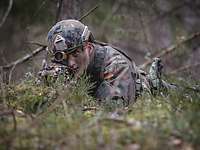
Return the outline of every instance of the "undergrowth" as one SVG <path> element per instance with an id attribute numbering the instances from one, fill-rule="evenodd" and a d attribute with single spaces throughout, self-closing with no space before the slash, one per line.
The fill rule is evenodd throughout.
<path id="1" fill-rule="evenodd" d="M 1 86 L 0 105 L 0 149 L 68 149 L 72 150 L 83 149 L 135 149 L 133 150 L 146 149 L 199 149 L 200 137 L 200 93 L 198 87 L 193 84 L 199 85 L 199 83 L 188 83 L 185 81 L 176 81 L 181 88 L 175 91 L 171 91 L 168 95 L 162 96 L 157 96 L 153 97 L 147 93 L 138 98 L 135 104 L 127 108 L 114 111 L 109 111 L 103 106 L 99 106 L 95 99 L 88 94 L 88 90 L 92 88 L 93 84 L 89 83 L 89 79 L 85 76 L 79 80 L 68 85 L 63 85 L 63 80 L 61 79 L 52 84 L 46 85 L 36 83 L 36 79 L 30 75 L 18 84 L 12 85 L 5 85 Z M 4 113 L 9 110 L 14 113 Z"/>

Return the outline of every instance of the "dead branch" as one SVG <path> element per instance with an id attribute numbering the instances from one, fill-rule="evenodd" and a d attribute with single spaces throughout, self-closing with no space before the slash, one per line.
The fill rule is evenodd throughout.
<path id="1" fill-rule="evenodd" d="M 34 18 L 38 15 L 40 11 L 45 5 L 47 1 L 48 0 L 43 0 L 41 3 L 40 7 L 35 11 L 32 17 Z"/>
<path id="2" fill-rule="evenodd" d="M 170 75 L 177 74 L 179 72 L 180 72 L 191 69 L 191 68 L 195 68 L 199 66 L 200 66 L 200 63 L 195 63 L 197 64 L 194 64 L 183 66 L 177 69 L 172 71 L 169 73 Z"/>
<path id="3" fill-rule="evenodd" d="M 13 67 L 14 66 L 21 64 L 25 62 L 36 55 L 40 52 L 46 49 L 48 47 L 46 46 L 42 46 L 38 48 L 31 53 L 26 55 L 23 57 L 7 65 L 3 66 L 1 66 L 3 70 L 7 70 Z"/>
<path id="4" fill-rule="evenodd" d="M 17 65 L 13 65 L 9 73 L 8 82 L 9 86 L 11 84 L 12 76 L 14 70 L 16 66 Z"/>
<path id="5" fill-rule="evenodd" d="M 165 55 L 170 53 L 174 51 L 180 46 L 186 43 L 187 42 L 188 42 L 200 36 L 200 32 L 196 32 L 198 33 L 193 34 L 190 36 L 181 40 L 176 44 L 175 45 L 171 45 L 171 46 L 165 49 L 161 50 L 158 50 L 161 52 L 157 54 L 152 58 L 161 57 L 165 56 Z M 153 59 L 147 61 L 141 65 L 140 66 L 141 69 L 145 69 L 146 67 L 152 63 Z"/>
<path id="6" fill-rule="evenodd" d="M 38 46 L 42 46 L 40 47 L 45 46 L 47 46 L 39 42 L 33 41 L 29 41 L 27 42 L 26 43 Z"/>
<path id="7" fill-rule="evenodd" d="M 113 118 L 107 117 L 109 118 L 104 118 L 99 120 L 99 122 L 111 122 L 120 124 L 124 124 L 124 125 L 132 127 L 132 126 L 136 126 L 141 124 L 141 122 L 137 121 L 131 121 L 118 118 Z"/>
<path id="8" fill-rule="evenodd" d="M 82 111 L 93 111 L 94 110 L 95 111 L 99 109 L 96 107 L 85 107 L 87 108 L 83 108 Z"/>
<path id="9" fill-rule="evenodd" d="M 14 127 L 13 125 L 13 128 L 15 132 L 17 129 L 17 124 L 16 117 L 13 109 L 11 113 L 12 114 L 13 120 Z"/>
<path id="10" fill-rule="evenodd" d="M 97 9 L 100 5 L 101 4 L 98 4 L 91 9 L 85 14 L 78 19 L 80 21 L 81 21 L 90 14 Z"/>
<path id="11" fill-rule="evenodd" d="M 6 20 L 10 12 L 13 5 L 13 0 L 10 0 L 9 3 L 7 10 L 3 17 L 1 22 L 0 23 L 0 29 L 2 27 Z"/>
<path id="12" fill-rule="evenodd" d="M 6 94 L 6 90 L 3 80 L 4 82 L 4 74 L 3 69 L 4 68 L 0 67 L 0 89 L 3 101 L 3 104 L 6 105 L 6 98 L 5 100 Z M 0 106 L 0 108 L 1 108 L 1 107 Z"/>
<path id="13" fill-rule="evenodd" d="M 5 57 L 4 53 L 4 49 L 1 49 L 0 52 L 1 58 L 3 63 L 6 64 L 8 63 Z"/>

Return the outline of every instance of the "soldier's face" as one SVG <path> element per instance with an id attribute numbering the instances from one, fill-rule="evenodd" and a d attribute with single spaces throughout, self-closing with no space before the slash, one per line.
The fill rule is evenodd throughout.
<path id="1" fill-rule="evenodd" d="M 74 52 L 68 55 L 68 57 L 66 61 L 67 61 L 68 67 L 69 67 L 73 70 L 75 74 L 73 75 L 76 77 L 78 77 L 84 73 L 84 72 L 87 68 L 90 62 L 90 59 L 93 52 L 93 46 L 91 44 L 87 44 L 82 48 L 84 49 L 80 48 L 79 48 Z"/>

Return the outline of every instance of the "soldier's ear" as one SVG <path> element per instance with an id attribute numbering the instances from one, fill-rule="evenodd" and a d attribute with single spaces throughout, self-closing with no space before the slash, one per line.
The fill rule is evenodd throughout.
<path id="1" fill-rule="evenodd" d="M 93 43 L 88 42 L 87 41 L 86 48 L 90 55 L 93 51 L 94 47 L 92 44 Z"/>

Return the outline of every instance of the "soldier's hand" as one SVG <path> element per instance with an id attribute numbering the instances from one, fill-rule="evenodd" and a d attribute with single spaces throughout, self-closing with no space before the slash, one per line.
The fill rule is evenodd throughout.
<path id="1" fill-rule="evenodd" d="M 54 82 L 61 76 L 63 77 L 65 81 L 69 80 L 70 76 L 70 74 L 67 67 L 63 65 L 53 64 L 49 65 L 46 63 L 41 67 L 43 67 L 38 73 L 38 83 L 42 83 L 41 82 L 49 84 L 52 82 Z"/>

